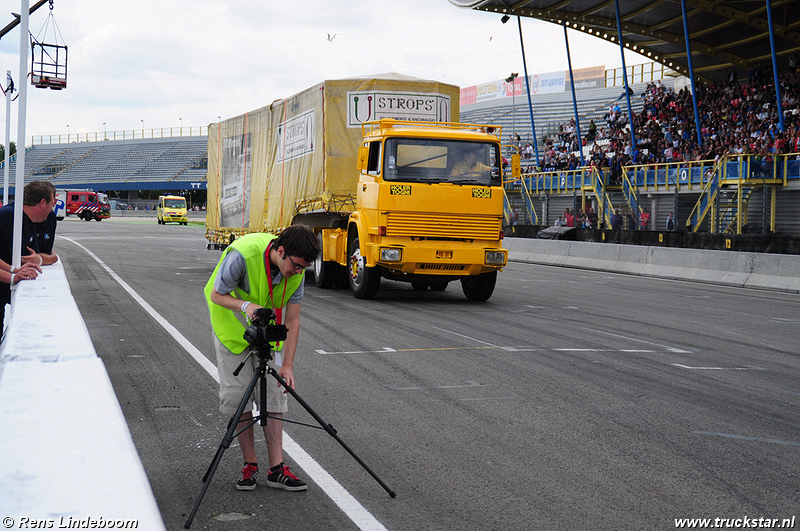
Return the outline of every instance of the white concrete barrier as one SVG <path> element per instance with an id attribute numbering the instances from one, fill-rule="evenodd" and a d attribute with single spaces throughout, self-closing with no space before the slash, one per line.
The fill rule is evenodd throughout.
<path id="1" fill-rule="evenodd" d="M 86 327 L 71 293 L 61 263 L 45 267 L 37 280 L 20 282 L 13 295 L 13 309 L 0 350 L 0 513 L 5 528 L 132 528 L 152 530 L 165 529 L 158 507 L 102 360 L 96 354 Z"/>
<path id="2" fill-rule="evenodd" d="M 763 253 L 688 249 L 678 248 L 625 245 L 618 244 L 518 238 L 505 238 L 504 245 L 509 251 L 510 260 L 532 263 L 554 265 L 672 279 L 688 280 L 716 284 L 800 293 L 800 256 Z"/>

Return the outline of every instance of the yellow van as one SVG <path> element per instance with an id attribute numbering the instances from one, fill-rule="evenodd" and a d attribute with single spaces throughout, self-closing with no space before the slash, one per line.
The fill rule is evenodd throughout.
<path id="1" fill-rule="evenodd" d="M 187 226 L 188 218 L 186 202 L 184 197 L 167 195 L 168 196 L 159 196 L 159 201 L 157 211 L 157 218 L 158 224 L 165 224 L 168 222 L 176 222 Z"/>

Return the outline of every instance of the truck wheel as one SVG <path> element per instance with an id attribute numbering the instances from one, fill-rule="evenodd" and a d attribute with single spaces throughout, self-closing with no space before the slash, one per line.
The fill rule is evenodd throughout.
<path id="1" fill-rule="evenodd" d="M 99 217 L 95 217 L 95 219 L 98 223 L 99 222 L 103 219 Z"/>
<path id="2" fill-rule="evenodd" d="M 359 238 L 356 238 L 352 243 L 349 250 L 349 273 L 350 287 L 353 294 L 356 298 L 363 299 L 373 299 L 377 293 L 379 287 L 381 274 L 379 266 L 373 267 L 367 267 L 365 264 L 365 259 L 360 252 Z"/>
<path id="3" fill-rule="evenodd" d="M 323 253 L 322 249 L 323 243 L 323 237 L 321 231 L 317 236 L 317 238 L 321 249 L 314 262 L 314 276 L 316 287 L 327 289 L 332 287 L 336 279 L 338 264 L 331 262 L 325 262 L 323 259 Z"/>
<path id="4" fill-rule="evenodd" d="M 476 276 L 465 277 L 461 279 L 462 289 L 467 299 L 473 301 L 486 301 L 491 297 L 496 283 L 497 271 L 493 271 L 488 273 L 484 273 Z"/>

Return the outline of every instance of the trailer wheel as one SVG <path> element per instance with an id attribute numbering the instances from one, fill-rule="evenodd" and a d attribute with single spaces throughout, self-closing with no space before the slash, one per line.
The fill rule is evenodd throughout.
<path id="1" fill-rule="evenodd" d="M 314 276 L 316 287 L 327 289 L 333 287 L 338 271 L 339 265 L 333 262 L 325 262 L 323 258 L 323 236 L 321 232 L 316 235 L 320 246 L 320 250 L 314 262 Z"/>
<path id="2" fill-rule="evenodd" d="M 491 297 L 496 283 L 497 271 L 480 274 L 476 276 L 465 277 L 461 279 L 462 289 L 467 299 L 473 301 L 486 301 Z"/>
<path id="3" fill-rule="evenodd" d="M 356 298 L 363 299 L 371 299 L 375 297 L 379 287 L 381 274 L 380 270 L 380 266 L 372 267 L 367 267 L 365 258 L 361 255 L 359 238 L 355 238 L 349 249 L 349 273 L 350 287 L 353 294 Z"/>

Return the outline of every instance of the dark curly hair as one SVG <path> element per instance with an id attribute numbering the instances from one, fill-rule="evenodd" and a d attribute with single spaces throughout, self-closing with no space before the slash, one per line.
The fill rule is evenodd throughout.
<path id="1" fill-rule="evenodd" d="M 310 263 L 314 261 L 321 250 L 320 245 L 314 232 L 307 225 L 293 225 L 281 231 L 275 243 L 275 248 L 282 246 L 288 256 L 294 256 L 299 257 Z"/>

